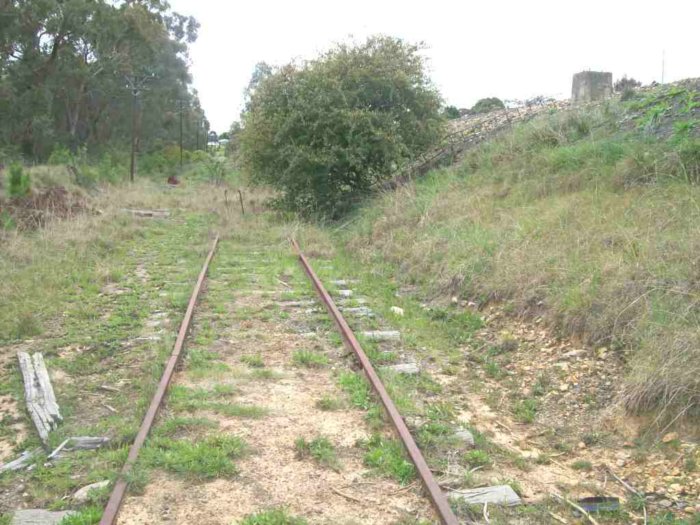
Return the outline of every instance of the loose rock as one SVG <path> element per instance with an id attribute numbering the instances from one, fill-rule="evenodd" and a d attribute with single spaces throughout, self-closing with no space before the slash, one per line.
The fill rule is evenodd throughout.
<path id="1" fill-rule="evenodd" d="M 26 509 L 22 510 L 17 510 L 14 514 L 10 525 L 57 525 L 66 517 L 75 513 L 72 511 L 49 511 L 41 509 Z"/>
<path id="2" fill-rule="evenodd" d="M 90 492 L 94 490 L 98 490 L 108 486 L 110 484 L 109 480 L 105 480 L 90 484 L 81 488 L 73 494 L 72 499 L 77 502 L 82 503 L 87 502 Z"/>
<path id="3" fill-rule="evenodd" d="M 366 331 L 362 333 L 364 337 L 369 340 L 382 341 L 396 341 L 400 340 L 400 331 Z"/>
<path id="4" fill-rule="evenodd" d="M 521 499 L 509 485 L 499 485 L 495 486 L 460 491 L 450 491 L 449 496 L 469 504 L 476 505 L 482 505 L 486 503 L 507 506 L 515 506 L 521 504 Z"/>

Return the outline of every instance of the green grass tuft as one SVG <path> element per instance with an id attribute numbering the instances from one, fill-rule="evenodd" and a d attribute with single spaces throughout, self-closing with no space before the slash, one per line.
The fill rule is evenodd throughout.
<path id="1" fill-rule="evenodd" d="M 325 395 L 316 401 L 315 406 L 319 409 L 325 411 L 333 411 L 341 409 L 343 406 L 343 401 L 335 397 L 329 395 Z"/>
<path id="2" fill-rule="evenodd" d="M 415 467 L 407 458 L 402 444 L 397 440 L 385 438 L 376 434 L 367 441 L 362 444 L 366 450 L 364 461 L 367 466 L 374 468 L 377 472 L 394 478 L 404 485 L 414 479 L 415 475 Z"/>
<path id="3" fill-rule="evenodd" d="M 346 372 L 342 372 L 339 377 L 339 384 L 343 390 L 347 393 L 353 406 L 366 410 L 370 408 L 372 401 L 370 387 L 365 378 L 360 373 Z"/>
<path id="4" fill-rule="evenodd" d="M 308 442 L 304 437 L 300 437 L 295 440 L 295 448 L 297 455 L 300 459 L 311 457 L 319 464 L 332 469 L 336 471 L 340 471 L 340 465 L 335 448 L 331 442 L 325 437 L 318 437 Z"/>
<path id="5" fill-rule="evenodd" d="M 254 355 L 246 355 L 241 357 L 241 362 L 247 365 L 252 368 L 264 368 L 265 364 L 263 359 L 261 355 L 258 354 Z"/>
<path id="6" fill-rule="evenodd" d="M 296 350 L 292 356 L 292 360 L 295 365 L 310 368 L 318 368 L 328 364 L 328 359 L 325 355 L 315 352 L 307 350 Z"/>
<path id="7" fill-rule="evenodd" d="M 241 438 L 234 436 L 219 435 L 207 437 L 200 441 L 174 440 L 170 438 L 157 438 L 151 441 L 143 450 L 142 459 L 148 466 L 166 469 L 188 478 L 203 480 L 221 477 L 230 477 L 236 474 L 237 470 L 232 460 L 241 457 L 246 451 L 245 443 Z"/>
<path id="8" fill-rule="evenodd" d="M 63 518 L 58 525 L 95 525 L 99 523 L 103 513 L 103 508 L 100 506 L 90 506 L 80 510 L 74 514 Z"/>
<path id="9" fill-rule="evenodd" d="M 305 519 L 288 515 L 286 510 L 278 508 L 264 511 L 245 517 L 240 523 L 240 525 L 307 525 L 307 521 Z"/>

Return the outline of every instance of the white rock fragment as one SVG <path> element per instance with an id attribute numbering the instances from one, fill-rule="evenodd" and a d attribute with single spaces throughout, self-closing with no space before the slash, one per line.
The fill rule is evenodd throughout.
<path id="1" fill-rule="evenodd" d="M 397 316 L 402 317 L 404 316 L 404 309 L 396 306 L 392 306 L 390 309 L 390 310 L 393 314 Z"/>
<path id="2" fill-rule="evenodd" d="M 345 287 L 349 285 L 350 284 L 354 284 L 358 282 L 357 280 L 353 279 L 339 279 L 337 280 L 333 280 L 332 283 L 336 286 L 341 287 Z"/>
<path id="3" fill-rule="evenodd" d="M 110 482 L 108 480 L 104 480 L 90 484 L 79 489 L 73 494 L 72 498 L 75 502 L 82 503 L 88 501 L 89 493 L 94 490 L 99 490 L 108 486 Z"/>
<path id="4" fill-rule="evenodd" d="M 469 430 L 462 428 L 460 428 L 455 432 L 454 437 L 457 439 L 463 444 L 469 447 L 474 447 L 475 443 L 473 434 Z"/>
<path id="5" fill-rule="evenodd" d="M 361 317 L 374 317 L 375 315 L 373 311 L 369 307 L 363 306 L 358 307 L 341 307 L 340 310 L 345 313 L 355 315 Z"/>
<path id="6" fill-rule="evenodd" d="M 296 301 L 284 301 L 278 304 L 283 307 L 307 307 L 312 306 L 316 304 L 316 300 L 300 300 Z"/>
<path id="7" fill-rule="evenodd" d="M 369 340 L 380 341 L 396 341 L 400 340 L 400 331 L 364 331 L 362 333 L 365 338 Z"/>
<path id="8" fill-rule="evenodd" d="M 75 513 L 72 511 L 50 511 L 42 509 L 25 509 L 15 511 L 10 525 L 57 525 L 66 517 Z"/>
<path id="9" fill-rule="evenodd" d="M 500 485 L 496 486 L 486 487 L 460 491 L 450 491 L 447 496 L 472 505 L 482 505 L 486 503 L 507 506 L 516 506 L 521 504 L 521 499 L 513 489 L 508 485 Z"/>
<path id="10" fill-rule="evenodd" d="M 350 297 L 353 295 L 353 291 L 349 289 L 342 289 L 338 290 L 338 295 L 342 297 Z"/>
<path id="11" fill-rule="evenodd" d="M 419 373 L 420 369 L 417 363 L 400 363 L 402 364 L 390 365 L 382 368 L 399 373 L 409 375 L 414 375 Z"/>

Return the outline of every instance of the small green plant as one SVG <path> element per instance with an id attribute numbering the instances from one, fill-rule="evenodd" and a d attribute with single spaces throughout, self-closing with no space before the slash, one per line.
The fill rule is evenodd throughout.
<path id="1" fill-rule="evenodd" d="M 29 173 L 26 173 L 20 163 L 14 163 L 10 165 L 8 180 L 8 196 L 11 198 L 16 198 L 28 195 L 31 189 L 31 183 Z"/>
<path id="2" fill-rule="evenodd" d="M 539 465 L 545 465 L 550 464 L 552 460 L 551 459 L 549 455 L 545 453 L 540 453 L 535 459 L 535 463 Z"/>
<path id="3" fill-rule="evenodd" d="M 298 437 L 295 442 L 295 450 L 298 458 L 302 459 L 308 457 L 312 457 L 318 464 L 332 469 L 336 471 L 340 470 L 340 464 L 333 444 L 325 437 L 318 437 L 308 442 L 304 437 Z"/>
<path id="4" fill-rule="evenodd" d="M 264 511 L 251 515 L 245 517 L 240 523 L 240 525 L 307 525 L 307 521 L 302 518 L 290 516 L 285 509 L 279 508 Z"/>
<path id="5" fill-rule="evenodd" d="M 538 400 L 531 398 L 526 398 L 516 403 L 513 411 L 516 419 L 523 423 L 534 423 L 538 407 Z"/>
<path id="6" fill-rule="evenodd" d="M 279 378 L 281 374 L 277 371 L 266 368 L 255 368 L 250 372 L 250 376 L 256 379 L 261 379 L 266 380 L 271 379 L 275 379 Z"/>
<path id="7" fill-rule="evenodd" d="M 310 368 L 319 368 L 328 364 L 328 360 L 326 356 L 309 350 L 298 350 L 293 353 L 292 358 L 293 363 L 299 366 Z"/>
<path id="8" fill-rule="evenodd" d="M 48 165 L 66 165 L 72 162 L 73 158 L 69 149 L 63 146 L 56 146 L 51 153 L 47 161 Z"/>
<path id="9" fill-rule="evenodd" d="M 403 447 L 399 441 L 385 438 L 375 434 L 366 442 L 362 444 L 367 450 L 364 457 L 364 461 L 367 466 L 374 468 L 381 474 L 388 475 L 395 478 L 403 485 L 411 481 L 415 476 L 415 468 L 413 464 L 406 459 Z"/>
<path id="10" fill-rule="evenodd" d="M 349 395 L 352 405 L 360 409 L 368 410 L 372 404 L 370 391 L 370 387 L 364 377 L 359 374 L 351 372 L 343 372 L 339 377 L 339 383 L 341 387 Z"/>
<path id="11" fill-rule="evenodd" d="M 315 406 L 321 410 L 326 411 L 333 411 L 342 408 L 343 404 L 341 400 L 335 397 L 329 395 L 325 395 L 316 401 Z"/>
<path id="12" fill-rule="evenodd" d="M 220 186 L 226 178 L 226 158 L 219 156 L 209 156 L 205 164 L 209 176 L 210 182 Z"/>
<path id="13" fill-rule="evenodd" d="M 60 525 L 90 525 L 99 524 L 104 509 L 100 506 L 90 506 L 81 510 L 64 518 L 60 521 Z"/>
<path id="14" fill-rule="evenodd" d="M 571 465 L 572 469 L 579 470 L 588 471 L 592 470 L 593 466 L 591 462 L 586 460 L 575 460 Z"/>
<path id="15" fill-rule="evenodd" d="M 14 327 L 13 334 L 14 338 L 19 340 L 38 335 L 42 332 L 42 329 L 38 319 L 33 312 L 18 312 Z"/>
<path id="16" fill-rule="evenodd" d="M 547 393 L 551 385 L 551 381 L 548 375 L 544 373 L 539 373 L 533 386 L 532 391 L 533 395 L 538 396 L 542 396 Z"/>
<path id="17" fill-rule="evenodd" d="M 465 453 L 463 457 L 468 466 L 472 468 L 477 467 L 488 467 L 492 464 L 492 460 L 488 453 L 482 450 L 472 450 Z"/>
<path id="18" fill-rule="evenodd" d="M 12 216 L 5 210 L 0 210 L 0 229 L 5 230 L 10 230 L 16 228 L 16 222 Z"/>
<path id="19" fill-rule="evenodd" d="M 689 457 L 685 459 L 684 464 L 684 470 L 687 472 L 693 472 L 697 470 L 697 462 L 695 458 L 696 457 Z"/>
<path id="20" fill-rule="evenodd" d="M 499 365 L 496 361 L 490 359 L 485 362 L 484 367 L 487 376 L 494 379 L 499 379 L 503 374 L 503 373 Z"/>
<path id="21" fill-rule="evenodd" d="M 247 365 L 252 368 L 264 368 L 265 364 L 263 358 L 259 353 L 254 355 L 246 355 L 241 357 L 241 362 Z"/>

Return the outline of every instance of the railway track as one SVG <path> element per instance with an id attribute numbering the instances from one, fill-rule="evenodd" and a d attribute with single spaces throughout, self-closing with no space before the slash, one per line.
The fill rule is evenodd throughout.
<path id="1" fill-rule="evenodd" d="M 373 366 L 338 307 L 296 242 L 292 240 L 292 248 L 303 272 L 310 282 L 321 303 L 337 328 L 344 345 L 353 355 L 379 401 L 413 465 L 424 490 L 423 494 L 432 505 L 435 514 L 441 523 L 453 525 L 459 523 L 445 495 L 436 482 L 421 452 Z M 148 523 L 152 518 L 130 519 L 130 509 L 123 508 L 127 490 L 127 481 L 131 476 L 137 462 L 139 454 L 146 441 L 167 396 L 169 386 L 178 367 L 192 322 L 200 294 L 204 287 L 210 264 L 215 257 L 218 241 L 217 236 L 208 254 L 193 290 L 172 351 L 161 378 L 118 479 L 114 486 L 100 522 L 103 525 L 111 525 L 117 523 Z M 349 501 L 361 502 L 362 497 L 352 496 L 333 486 L 329 486 L 333 493 Z M 397 494 L 405 489 L 373 487 L 373 493 Z M 294 400 L 294 394 L 287 393 L 283 397 L 290 405 L 307 403 L 305 399 Z M 261 427 L 264 435 L 266 422 L 259 421 L 250 425 L 242 424 L 249 431 L 251 427 Z M 281 304 L 300 306 L 312 303 L 308 299 L 304 301 L 286 301 Z M 272 451 L 275 447 L 275 442 L 263 442 L 257 446 Z M 341 417 L 341 425 L 357 427 L 359 423 L 347 420 L 343 422 Z M 265 470 L 265 466 L 252 464 L 251 469 L 261 472 Z M 359 517 L 371 521 L 376 519 L 367 514 Z M 253 297 L 263 296 L 265 292 L 257 290 Z M 352 428 L 339 431 L 351 435 Z M 297 423 L 307 416 L 296 416 Z M 277 279 L 286 288 L 292 287 L 286 283 Z M 284 485 L 286 479 L 280 479 L 278 484 Z M 291 406 L 287 409 L 293 413 L 296 407 Z M 314 312 L 318 309 L 310 308 L 306 312 Z M 372 497 L 367 496 L 369 501 L 376 502 Z M 294 483 L 290 473 L 289 483 Z"/>

